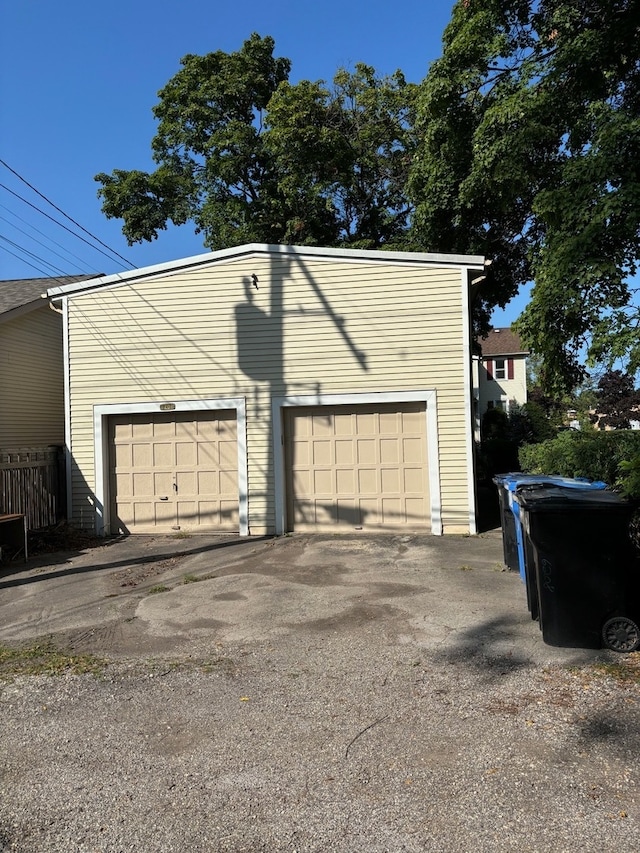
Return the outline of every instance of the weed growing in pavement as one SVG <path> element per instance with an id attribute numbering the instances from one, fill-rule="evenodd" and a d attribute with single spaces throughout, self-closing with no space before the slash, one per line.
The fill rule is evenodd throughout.
<path id="1" fill-rule="evenodd" d="M 90 673 L 97 675 L 105 668 L 107 661 L 90 654 L 76 654 L 71 651 L 58 648 L 51 639 L 36 641 L 30 644 L 13 647 L 0 645 L 0 680 L 6 680 L 17 675 L 46 675 L 81 674 Z"/>
<path id="2" fill-rule="evenodd" d="M 597 678 L 610 678 L 622 685 L 633 686 L 640 686 L 640 652 L 634 652 L 629 654 L 621 655 L 619 660 L 602 661 L 582 667 L 571 667 L 570 671 L 579 678 L 586 680 Z"/>
<path id="3" fill-rule="evenodd" d="M 152 587 L 148 590 L 149 594 L 154 594 L 166 592 L 171 590 L 171 588 L 161 584 Z"/>
<path id="4" fill-rule="evenodd" d="M 189 584 L 216 578 L 218 576 L 214 574 L 207 574 L 198 576 L 191 574 L 184 575 L 182 583 L 185 584 Z"/>
<path id="5" fill-rule="evenodd" d="M 191 534 L 187 532 L 178 532 L 174 534 L 172 534 L 171 538 L 176 539 L 178 540 L 191 538 Z"/>
<path id="6" fill-rule="evenodd" d="M 619 661 L 600 662 L 593 665 L 594 674 L 605 677 L 609 677 L 620 683 L 627 684 L 634 684 L 640 686 L 640 651 L 623 656 Z"/>
<path id="7" fill-rule="evenodd" d="M 468 565 L 463 565 L 459 567 L 461 571 L 472 571 L 473 569 L 474 568 Z"/>

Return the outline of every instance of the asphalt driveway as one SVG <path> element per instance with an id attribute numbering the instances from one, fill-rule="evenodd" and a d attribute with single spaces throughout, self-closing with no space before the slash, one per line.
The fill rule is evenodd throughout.
<path id="1" fill-rule="evenodd" d="M 17 675 L 5 678 L 0 696 L 0 732 L 4 749 L 0 804 L 0 850 L 34 851 L 340 851 L 601 851 L 636 848 L 640 832 L 640 655 L 546 647 L 528 613 L 520 577 L 504 570 L 499 530 L 475 537 L 385 536 L 326 537 L 297 535 L 275 539 L 129 537 L 83 551 L 37 558 L 0 576 L 0 644 L 11 648 L 45 638 L 76 655 L 91 653 L 104 661 L 98 675 Z"/>
<path id="2" fill-rule="evenodd" d="M 116 539 L 86 550 L 34 557 L 25 567 L 14 562 L 0 577 L 0 641 L 15 642 L 51 634 L 75 649 L 114 656 L 159 655 L 190 648 L 199 641 L 259 641 L 310 633 L 347 634 L 364 626 L 377 627 L 389 637 L 424 648 L 498 651 L 518 659 L 544 664 L 553 661 L 588 661 L 596 657 L 593 653 L 552 649 L 542 643 L 538 629 L 528 618 L 524 588 L 517 576 L 504 570 L 499 529 L 477 537 L 385 536 L 287 536 L 278 538 L 242 539 L 234 536 L 152 537 L 141 536 Z"/>

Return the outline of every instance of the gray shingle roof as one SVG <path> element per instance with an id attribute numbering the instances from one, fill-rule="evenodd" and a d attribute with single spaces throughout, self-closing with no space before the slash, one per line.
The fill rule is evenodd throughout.
<path id="1" fill-rule="evenodd" d="M 0 316 L 33 303 L 45 304 L 40 296 L 51 287 L 94 278 L 94 275 L 70 275 L 72 276 L 46 277 L 32 279 L 0 280 Z"/>

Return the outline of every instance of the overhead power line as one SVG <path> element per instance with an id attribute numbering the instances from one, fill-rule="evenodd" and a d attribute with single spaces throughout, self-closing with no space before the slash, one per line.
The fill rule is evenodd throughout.
<path id="1" fill-rule="evenodd" d="M 4 216 L 0 215 L 0 220 L 5 222 L 12 228 L 24 235 L 31 241 L 39 245 L 65 262 L 69 263 L 69 257 L 73 258 L 84 266 L 87 266 L 85 261 L 67 250 L 59 243 L 50 239 L 47 235 L 32 226 L 28 223 L 25 223 L 29 228 L 45 237 L 45 239 L 57 246 L 62 252 L 58 252 L 46 243 L 30 234 L 24 229 L 12 222 Z M 0 204 L 0 208 L 8 210 L 4 205 Z M 13 212 L 9 210 L 12 215 L 19 219 Z M 97 269 L 90 270 L 98 274 Z"/>
<path id="2" fill-rule="evenodd" d="M 36 270 L 46 277 L 49 277 L 49 271 L 44 270 L 3 246 L 0 246 L 0 250 L 1 249 L 8 254 L 11 255 L 32 268 Z"/>
<path id="3" fill-rule="evenodd" d="M 22 246 L 16 243 L 0 233 L 0 239 L 9 244 L 9 245 L 48 267 L 56 273 L 60 275 L 65 275 L 65 272 L 49 262 Z"/>
<path id="4" fill-rule="evenodd" d="M 137 268 L 134 264 L 115 250 L 110 247 L 99 238 L 86 229 L 35 187 L 4 161 L 0 157 L 0 164 L 3 166 L 29 188 L 83 232 L 92 238 L 96 242 L 133 269 Z M 0 184 L 4 188 L 23 201 L 72 234 L 90 245 L 92 245 L 63 224 L 59 222 L 22 197 Z M 98 251 L 102 251 L 94 246 L 91 247 Z"/>
<path id="5" fill-rule="evenodd" d="M 41 209 L 5 185 L 0 182 L 0 188 L 4 189 L 11 194 L 40 213 L 56 224 L 64 229 L 78 239 L 81 240 L 92 248 L 111 260 L 113 260 L 106 252 L 92 244 L 86 239 L 73 231 L 65 225 L 57 220 Z M 125 259 L 126 263 L 133 268 L 135 266 Z"/>

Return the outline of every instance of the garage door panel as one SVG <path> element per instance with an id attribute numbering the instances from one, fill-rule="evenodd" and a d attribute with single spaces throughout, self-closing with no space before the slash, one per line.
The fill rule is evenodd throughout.
<path id="1" fill-rule="evenodd" d="M 355 460 L 354 453 L 354 445 L 353 440 L 337 439 L 334 444 L 335 452 L 335 461 L 337 465 L 353 465 Z"/>
<path id="2" fill-rule="evenodd" d="M 132 467 L 135 468 L 149 469 L 154 466 L 153 451 L 153 444 L 147 443 L 142 444 L 138 443 L 131 444 Z"/>
<path id="3" fill-rule="evenodd" d="M 417 462 L 423 462 L 425 449 L 424 442 L 417 438 L 403 438 L 402 442 L 403 458 L 406 463 Z"/>
<path id="4" fill-rule="evenodd" d="M 355 471 L 352 469 L 340 469 L 336 471 L 336 491 L 337 495 L 350 494 L 355 494 Z"/>
<path id="5" fill-rule="evenodd" d="M 408 519 L 416 522 L 425 517 L 428 510 L 425 504 L 424 499 L 420 498 L 407 497 L 405 501 L 405 509 Z"/>
<path id="6" fill-rule="evenodd" d="M 219 473 L 219 486 L 218 493 L 222 495 L 230 495 L 234 490 L 237 491 L 237 475 L 235 471 L 227 471 L 221 470 Z M 237 510 L 237 500 L 235 503 Z"/>
<path id="7" fill-rule="evenodd" d="M 334 435 L 353 435 L 353 419 L 351 415 L 345 414 L 336 414 L 334 417 Z"/>
<path id="8" fill-rule="evenodd" d="M 401 416 L 396 412 L 381 412 L 379 415 L 379 431 L 383 434 L 398 434 L 402 431 Z"/>
<path id="9" fill-rule="evenodd" d="M 396 464 L 400 462 L 400 454 L 399 439 L 384 438 L 380 440 L 380 462 L 383 464 Z"/>
<path id="10" fill-rule="evenodd" d="M 148 467 L 150 463 L 154 467 L 173 467 L 176 463 L 176 448 L 175 444 L 166 442 L 159 442 L 155 441 L 150 445 L 152 449 L 152 454 L 151 463 L 146 459 L 137 463 L 137 467 Z"/>
<path id="11" fill-rule="evenodd" d="M 109 423 L 111 512 L 113 532 L 151 533 L 168 532 L 178 529 L 212 532 L 239 529 L 236 426 L 235 412 L 195 412 L 121 415 L 111 418 Z"/>
<path id="12" fill-rule="evenodd" d="M 238 502 L 222 501 L 218 504 L 219 508 L 218 523 L 222 526 L 231 526 L 232 529 L 237 529 L 239 524 Z"/>
<path id="13" fill-rule="evenodd" d="M 389 469 L 382 469 L 380 472 L 380 487 L 383 493 L 399 493 L 402 491 L 400 483 L 400 479 L 402 472 L 396 468 L 391 468 Z"/>
<path id="14" fill-rule="evenodd" d="M 380 515 L 378 503 L 377 499 L 360 499 L 358 503 L 359 507 L 359 514 L 356 524 L 362 526 L 375 526 L 380 524 L 382 520 Z"/>
<path id="15" fill-rule="evenodd" d="M 357 461 L 361 464 L 369 464 L 377 462 L 377 448 L 375 440 L 371 439 L 356 438 L 357 454 Z"/>
<path id="16" fill-rule="evenodd" d="M 357 414 L 355 418 L 356 429 L 358 436 L 377 433 L 378 429 L 378 420 L 375 413 L 370 412 L 368 413 Z"/>
<path id="17" fill-rule="evenodd" d="M 193 441 L 189 443 L 181 440 L 176 442 L 175 447 L 175 459 L 177 465 L 185 467 L 189 466 L 193 467 L 198 464 L 198 445 Z"/>
<path id="18" fill-rule="evenodd" d="M 235 469 L 237 466 L 237 444 L 235 440 L 233 441 L 220 441 L 217 446 L 219 464 L 221 468 L 231 468 Z M 210 447 L 208 444 L 212 459 L 216 460 L 216 454 L 215 447 Z"/>
<path id="19" fill-rule="evenodd" d="M 313 490 L 316 495 L 325 495 L 329 496 L 333 494 L 334 490 L 332 471 L 316 469 L 313 473 Z"/>
<path id="20" fill-rule="evenodd" d="M 405 493 L 422 493 L 425 491 L 424 472 L 423 468 L 405 468 L 403 472 L 403 477 L 404 481 L 403 485 Z"/>
<path id="21" fill-rule="evenodd" d="M 330 418 L 323 414 L 313 416 L 311 423 L 311 434 L 315 437 L 329 436 L 333 435 L 333 425 Z"/>
<path id="22" fill-rule="evenodd" d="M 376 469 L 370 469 L 362 468 L 356 471 L 358 484 L 358 494 L 376 494 L 379 492 L 378 477 L 378 473 Z"/>
<path id="23" fill-rule="evenodd" d="M 394 529 L 405 527 L 430 528 L 426 441 L 426 416 L 424 403 L 399 404 L 290 408 L 285 414 L 288 525 L 298 530 L 371 528 Z"/>

